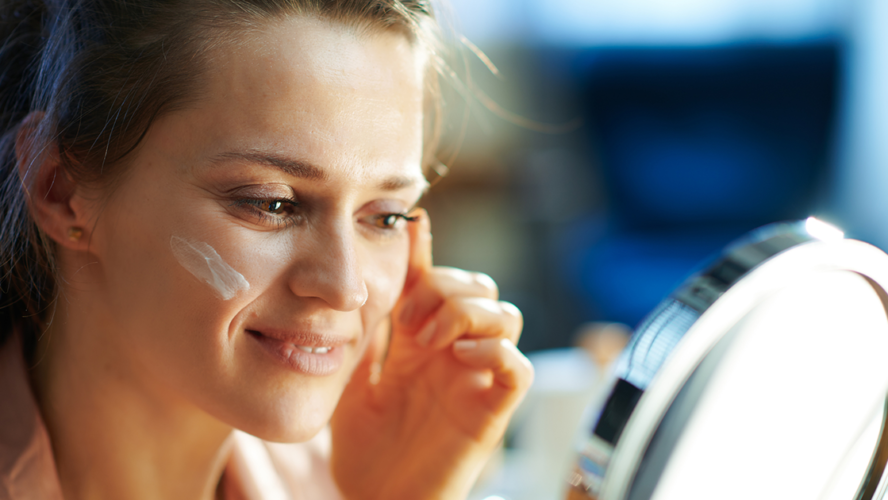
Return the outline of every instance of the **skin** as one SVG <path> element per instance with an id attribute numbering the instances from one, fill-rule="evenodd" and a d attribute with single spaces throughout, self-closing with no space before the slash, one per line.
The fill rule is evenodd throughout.
<path id="1" fill-rule="evenodd" d="M 316 19 L 289 17 L 239 43 L 215 51 L 202 99 L 189 108 L 160 116 L 132 156 L 130 168 L 111 193 L 70 180 L 52 155 L 30 158 L 27 130 L 41 118 L 32 114 L 19 136 L 19 164 L 38 164 L 30 205 L 40 227 L 56 242 L 62 292 L 52 323 L 40 343 L 40 359 L 31 379 L 49 432 L 65 498 L 213 499 L 230 450 L 232 429 L 240 429 L 269 441 L 308 441 L 332 420 L 333 440 L 332 471 L 344 496 L 359 498 L 454 498 L 465 496 L 533 376 L 529 363 L 514 347 L 521 329 L 521 314 L 511 305 L 497 300 L 496 286 L 485 276 L 432 265 L 428 217 L 418 209 L 416 223 L 385 215 L 410 212 L 427 186 L 421 175 L 424 58 L 403 35 L 393 32 L 356 33 L 347 27 Z M 311 375 L 288 369 L 261 349 L 250 331 L 307 331 L 344 337 L 342 368 L 327 376 Z M 209 243 L 251 286 L 227 301 L 177 263 L 169 247 L 172 235 Z M 384 368 L 374 370 L 391 324 L 392 338 Z M 68 239 L 69 227 L 85 228 L 80 240 Z"/>

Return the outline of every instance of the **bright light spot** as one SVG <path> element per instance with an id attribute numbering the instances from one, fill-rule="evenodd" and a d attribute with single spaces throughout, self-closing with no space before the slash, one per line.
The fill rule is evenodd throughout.
<path id="1" fill-rule="evenodd" d="M 498 496 L 489 496 L 484 499 L 485 500 L 506 500 L 502 497 Z"/>
<path id="2" fill-rule="evenodd" d="M 807 233 L 815 238 L 825 241 L 834 241 L 844 239 L 844 233 L 837 228 L 820 220 L 810 216 L 805 223 Z"/>

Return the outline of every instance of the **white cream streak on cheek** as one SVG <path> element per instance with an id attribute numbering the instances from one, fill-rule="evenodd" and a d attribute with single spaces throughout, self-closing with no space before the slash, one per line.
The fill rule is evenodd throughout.
<path id="1" fill-rule="evenodd" d="M 248 290 L 250 286 L 246 279 L 223 260 L 213 247 L 206 243 L 172 236 L 170 242 L 171 249 L 178 262 L 196 277 L 210 285 L 223 300 L 233 299 L 240 290 Z"/>

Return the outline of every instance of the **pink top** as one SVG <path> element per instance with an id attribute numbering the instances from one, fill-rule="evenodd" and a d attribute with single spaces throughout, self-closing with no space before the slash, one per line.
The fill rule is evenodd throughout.
<path id="1" fill-rule="evenodd" d="M 48 435 L 29 385 L 19 340 L 14 335 L 0 350 L 0 500 L 63 500 Z M 229 500 L 295 500 L 312 499 L 337 500 L 341 498 L 330 473 L 328 462 L 330 443 L 329 430 L 325 429 L 310 442 L 298 444 L 269 443 L 235 430 L 235 444 L 223 477 L 224 499 Z"/>

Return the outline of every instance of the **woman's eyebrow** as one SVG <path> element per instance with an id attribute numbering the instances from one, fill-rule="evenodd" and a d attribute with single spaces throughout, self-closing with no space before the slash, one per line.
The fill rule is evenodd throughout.
<path id="1" fill-rule="evenodd" d="M 254 151 L 230 151 L 214 156 L 211 160 L 212 163 L 223 163 L 227 161 L 237 160 L 249 162 L 276 168 L 289 175 L 308 180 L 316 180 L 320 181 L 327 180 L 327 174 L 321 169 L 307 162 L 279 156 L 269 153 Z"/>
<path id="2" fill-rule="evenodd" d="M 230 151 L 213 156 L 210 161 L 215 164 L 230 161 L 244 161 L 271 167 L 280 170 L 286 174 L 303 179 L 321 181 L 328 180 L 328 175 L 324 170 L 310 163 L 269 153 L 257 151 Z M 418 185 L 422 185 L 424 192 L 428 187 L 428 183 L 421 177 L 395 175 L 380 182 L 378 186 L 381 191 L 397 191 Z"/>
<path id="3" fill-rule="evenodd" d="M 424 192 L 428 187 L 428 183 L 423 178 L 419 177 L 398 176 L 394 176 L 383 181 L 379 185 L 379 189 L 383 191 L 397 191 L 403 189 L 411 188 L 418 185 L 422 186 Z"/>

